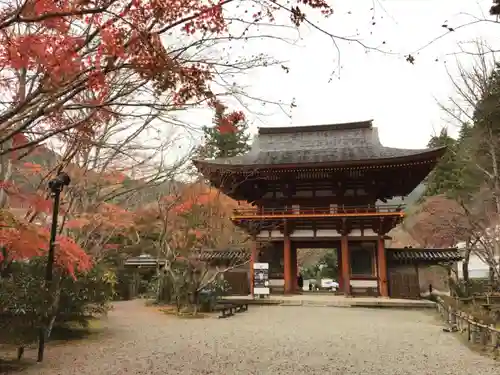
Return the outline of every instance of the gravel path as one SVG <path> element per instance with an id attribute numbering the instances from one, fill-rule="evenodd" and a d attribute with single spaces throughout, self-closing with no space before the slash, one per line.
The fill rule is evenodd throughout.
<path id="1" fill-rule="evenodd" d="M 310 307 L 264 307 L 250 306 L 249 311 L 228 319 L 179 320 L 143 306 L 141 301 L 119 303 L 109 317 L 109 332 L 99 340 L 91 340 L 76 345 L 49 347 L 44 365 L 33 367 L 22 373 L 30 375 L 76 375 L 147 374 L 153 375 L 196 374 L 246 374 L 295 374 L 424 375 L 500 374 L 500 363 L 470 351 L 451 334 L 442 332 L 441 326 L 433 316 L 423 311 Z"/>

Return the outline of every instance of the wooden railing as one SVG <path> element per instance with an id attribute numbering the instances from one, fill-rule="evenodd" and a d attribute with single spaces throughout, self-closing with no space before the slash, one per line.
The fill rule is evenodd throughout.
<path id="1" fill-rule="evenodd" d="M 438 311 L 443 319 L 449 327 L 449 331 L 458 333 L 464 336 L 467 341 L 475 345 L 481 345 L 484 349 L 488 348 L 495 354 L 500 354 L 500 330 L 493 325 L 488 325 L 483 322 L 476 319 L 471 315 L 445 303 L 443 299 L 437 296 L 437 305 Z"/>
<path id="2" fill-rule="evenodd" d="M 281 208 L 262 208 L 240 209 L 235 209 L 233 212 L 233 217 L 264 217 L 276 217 L 299 216 L 308 216 L 312 217 L 317 216 L 353 216 L 357 215 L 382 216 L 388 215 L 403 216 L 403 205 L 373 205 L 371 206 L 361 206 L 355 207 L 351 206 L 345 207 L 341 206 L 333 207 L 308 207 L 300 206 L 295 208 L 291 207 Z"/>

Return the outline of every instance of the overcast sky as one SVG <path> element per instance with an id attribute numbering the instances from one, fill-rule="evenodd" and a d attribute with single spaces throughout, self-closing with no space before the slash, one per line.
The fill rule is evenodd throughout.
<path id="1" fill-rule="evenodd" d="M 493 0 L 335 0 L 332 4 L 336 14 L 325 20 L 318 18 L 320 27 L 340 36 L 353 36 L 357 33 L 365 45 L 378 46 L 392 53 L 383 53 L 372 50 L 368 52 L 361 46 L 355 43 L 338 42 L 339 54 L 329 38 L 320 32 L 304 26 L 301 30 L 301 40 L 294 46 L 266 41 L 253 47 L 271 54 L 277 59 L 285 61 L 290 70 L 288 74 L 277 68 L 261 69 L 252 73 L 242 82 L 253 96 L 289 102 L 294 98 L 297 106 L 291 113 L 291 118 L 275 108 L 267 108 L 267 115 L 249 115 L 253 133 L 257 127 L 274 126 L 292 126 L 324 124 L 372 119 L 378 128 L 382 143 L 387 146 L 410 148 L 420 148 L 425 147 L 431 135 L 446 125 L 446 120 L 436 101 L 444 101 L 454 93 L 446 70 L 454 71 L 457 56 L 453 53 L 460 50 L 459 43 L 469 43 L 469 50 L 473 49 L 470 42 L 480 37 L 494 46 L 500 32 L 500 24 L 484 22 L 460 28 L 463 24 L 474 21 L 474 17 L 493 19 L 487 14 Z M 197 112 L 191 112 L 185 119 L 198 124 L 210 122 L 210 117 Z M 439 38 L 446 30 L 441 26 L 445 23 L 459 30 Z M 410 64 L 404 59 L 409 52 L 415 56 L 415 65 Z M 464 64 L 470 63 L 470 57 L 462 54 L 458 56 Z M 253 109 L 258 110 L 258 104 L 254 104 Z M 333 69 L 337 73 L 332 77 Z"/>

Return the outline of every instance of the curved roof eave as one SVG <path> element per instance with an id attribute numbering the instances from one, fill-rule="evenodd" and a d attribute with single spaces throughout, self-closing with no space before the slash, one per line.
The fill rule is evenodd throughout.
<path id="1" fill-rule="evenodd" d="M 339 161 L 318 162 L 310 163 L 273 164 L 234 164 L 217 162 L 217 159 L 212 160 L 202 159 L 197 159 L 193 160 L 193 164 L 197 167 L 203 165 L 218 169 L 235 170 L 262 169 L 276 169 L 299 168 L 318 168 L 353 167 L 367 165 L 385 164 L 408 163 L 422 161 L 429 161 L 433 159 L 437 160 L 445 154 L 446 150 L 446 146 L 426 150 L 420 153 L 396 157 L 384 158 L 374 158 L 361 160 Z"/>

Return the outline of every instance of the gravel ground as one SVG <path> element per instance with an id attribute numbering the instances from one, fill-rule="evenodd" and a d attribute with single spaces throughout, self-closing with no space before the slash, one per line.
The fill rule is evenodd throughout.
<path id="1" fill-rule="evenodd" d="M 464 346 L 450 333 L 444 333 L 438 321 L 428 312 L 407 310 L 334 308 L 328 307 L 304 307 L 250 306 L 249 311 L 224 320 L 214 319 L 180 320 L 143 306 L 141 301 L 118 303 L 108 319 L 109 332 L 98 340 L 90 340 L 77 344 L 48 347 L 45 364 L 35 366 L 22 373 L 32 375 L 68 375 L 149 374 L 153 375 L 196 374 L 230 375 L 235 374 L 328 374 L 397 375 L 401 374 L 424 375 L 500 374 L 500 363 L 475 353 Z"/>

